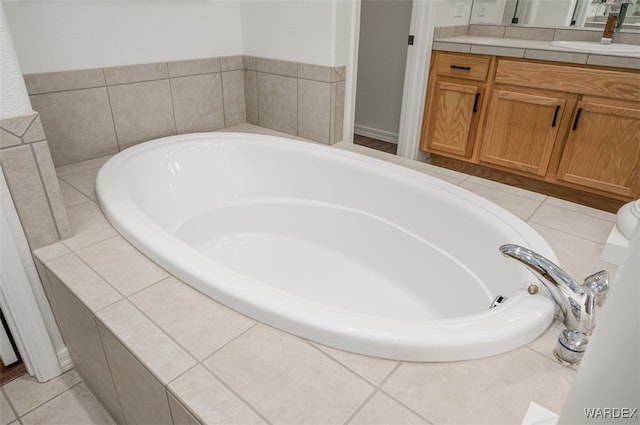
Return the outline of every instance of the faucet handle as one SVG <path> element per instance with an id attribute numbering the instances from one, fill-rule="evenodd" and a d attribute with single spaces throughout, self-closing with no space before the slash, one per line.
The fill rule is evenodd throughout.
<path id="1" fill-rule="evenodd" d="M 583 286 L 590 289 L 596 298 L 596 303 L 599 307 L 603 304 L 606 298 L 606 295 L 610 287 L 609 284 L 609 274 L 606 270 L 602 270 L 589 276 L 584 280 Z"/>

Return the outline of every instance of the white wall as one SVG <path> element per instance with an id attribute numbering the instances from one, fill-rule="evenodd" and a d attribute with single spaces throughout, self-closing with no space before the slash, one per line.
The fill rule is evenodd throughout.
<path id="1" fill-rule="evenodd" d="M 276 59 L 333 66 L 343 65 L 347 62 L 350 21 L 350 8 L 346 1 L 336 0 L 259 0 L 255 1 L 242 1 L 242 31 L 244 51 L 245 55 L 266 57 Z"/>
<path id="2" fill-rule="evenodd" d="M 165 0 L 97 1 L 88 0 L 33 2 L 14 0 L 3 0 L 22 70 L 25 74 L 155 62 L 242 54 L 242 38 L 240 8 L 240 1 L 202 0 L 169 1 Z"/>
<path id="3" fill-rule="evenodd" d="M 0 119 L 24 115 L 29 114 L 32 110 L 23 78 L 21 69 L 15 51 L 10 30 L 6 18 L 4 9 L 0 3 L 0 108 Z"/>
<path id="4" fill-rule="evenodd" d="M 437 9 L 436 26 L 440 27 L 449 26 L 468 25 L 473 3 L 473 0 L 425 0 L 428 1 L 438 1 Z M 461 7 L 461 12 L 460 16 L 454 16 L 459 4 Z"/>

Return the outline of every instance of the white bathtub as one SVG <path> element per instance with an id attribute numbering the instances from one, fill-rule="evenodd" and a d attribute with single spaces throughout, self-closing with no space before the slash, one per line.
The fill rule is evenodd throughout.
<path id="1" fill-rule="evenodd" d="M 512 350 L 537 338 L 553 320 L 555 304 L 543 295 L 529 296 L 525 288 L 536 279 L 522 266 L 502 256 L 497 248 L 504 243 L 522 244 L 557 262 L 551 248 L 532 228 L 505 210 L 465 190 L 404 167 L 330 147 L 263 135 L 228 133 L 208 133 L 170 137 L 138 145 L 116 155 L 101 168 L 96 183 L 99 204 L 115 228 L 136 247 L 175 276 L 218 301 L 253 318 L 312 341 L 363 354 L 412 361 L 444 361 L 477 358 Z M 490 311 L 490 304 L 498 294 L 509 299 Z"/>

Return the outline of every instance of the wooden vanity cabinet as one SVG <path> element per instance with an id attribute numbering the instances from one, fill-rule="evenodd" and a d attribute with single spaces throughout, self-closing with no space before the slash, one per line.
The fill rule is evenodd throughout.
<path id="1" fill-rule="evenodd" d="M 557 180 L 593 188 L 635 199 L 640 196 L 640 103 L 584 96 L 578 104 L 560 161 L 557 173 Z"/>
<path id="2" fill-rule="evenodd" d="M 500 85 L 493 88 L 487 114 L 487 121 L 480 153 L 480 161 L 505 167 L 540 176 L 546 176 L 553 150 L 560 137 L 565 134 L 560 130 L 566 126 L 567 109 L 575 104 L 576 96 L 560 92 L 526 89 Z"/>
<path id="3" fill-rule="evenodd" d="M 471 157 L 477 130 L 479 125 L 482 106 L 484 99 L 484 87 L 491 67 L 494 61 L 492 58 L 459 54 L 439 53 L 433 55 L 429 87 L 429 96 L 427 100 L 423 122 L 421 144 L 421 149 L 453 157 L 466 158 Z"/>
<path id="4" fill-rule="evenodd" d="M 435 52 L 430 75 L 429 90 L 424 116 L 421 149 L 440 155 L 553 184 L 622 201 L 629 201 L 640 197 L 640 71 L 555 63 L 479 55 L 465 55 Z M 485 62 L 487 72 L 470 79 L 460 75 L 450 76 L 448 68 L 461 58 Z"/>

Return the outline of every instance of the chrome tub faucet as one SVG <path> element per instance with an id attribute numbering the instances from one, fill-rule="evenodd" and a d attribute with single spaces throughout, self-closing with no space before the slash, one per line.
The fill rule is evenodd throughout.
<path id="1" fill-rule="evenodd" d="M 587 277 L 581 285 L 558 266 L 540 254 L 518 245 L 506 244 L 499 248 L 503 255 L 513 258 L 531 270 L 548 291 L 558 306 L 564 318 L 564 323 L 568 328 L 560 335 L 555 354 L 560 360 L 572 364 L 577 364 L 581 357 L 588 342 L 588 337 L 594 330 L 599 310 L 605 300 L 609 285 L 608 272 L 604 270 Z M 535 294 L 537 290 L 530 287 L 529 292 Z"/>

